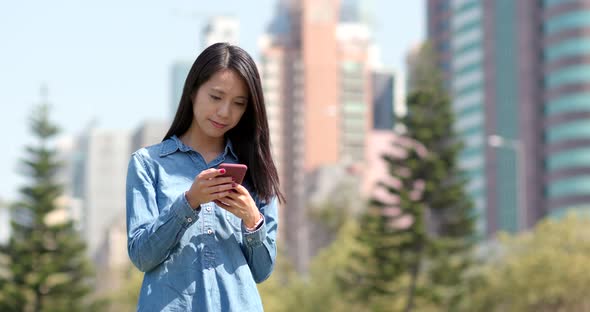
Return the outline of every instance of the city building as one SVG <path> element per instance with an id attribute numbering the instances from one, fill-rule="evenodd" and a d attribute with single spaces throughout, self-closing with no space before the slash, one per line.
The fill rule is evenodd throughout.
<path id="1" fill-rule="evenodd" d="M 7 244 L 9 239 L 11 231 L 11 215 L 9 205 L 7 202 L 0 199 L 0 245 Z"/>
<path id="2" fill-rule="evenodd" d="M 474 200 L 480 216 L 478 226 L 481 233 L 490 235 L 500 230 L 514 232 L 532 227 L 541 217 L 559 215 L 568 211 L 587 208 L 590 204 L 590 100 L 590 77 L 587 73 L 590 37 L 586 16 L 590 16 L 590 7 L 586 1 L 522 1 L 428 0 L 428 35 L 439 56 L 439 65 L 448 79 L 456 117 L 456 129 L 466 145 L 460 161 L 470 180 L 468 192 Z"/>
<path id="3" fill-rule="evenodd" d="M 239 43 L 239 22 L 237 18 L 229 16 L 215 16 L 210 18 L 207 24 L 202 32 L 202 47 L 204 48 L 218 42 L 227 42 L 231 44 L 238 45 Z"/>
<path id="4" fill-rule="evenodd" d="M 173 120 L 179 105 L 183 90 L 185 81 L 186 79 L 192 63 L 188 61 L 175 61 L 170 70 L 171 95 L 170 110 L 170 120 Z"/>
<path id="5" fill-rule="evenodd" d="M 314 232 L 309 226 L 307 209 L 309 196 L 306 185 L 321 185 L 315 179 L 326 175 L 316 172 L 327 166 L 344 165 L 351 168 L 350 173 L 356 176 L 357 167 L 365 165 L 368 152 L 366 148 L 369 138 L 368 134 L 373 127 L 373 112 L 369 61 L 371 35 L 369 29 L 358 17 L 366 15 L 354 13 L 354 1 L 348 1 L 343 8 L 338 0 L 298 1 L 283 0 L 278 2 L 275 16 L 271 22 L 266 33 L 260 40 L 261 53 L 260 68 L 269 115 L 273 154 L 279 165 L 281 184 L 288 202 L 281 209 L 282 219 L 280 237 L 285 244 L 287 253 L 299 271 L 305 271 L 311 255 L 310 234 Z"/>
<path id="6" fill-rule="evenodd" d="M 396 89 L 395 85 L 399 82 L 393 72 L 382 70 L 373 70 L 371 74 L 371 89 L 373 109 L 373 130 L 392 130 L 394 126 L 396 112 L 394 107 L 396 106 L 395 99 L 397 99 Z"/>
<path id="7" fill-rule="evenodd" d="M 170 122 L 163 120 L 147 120 L 142 122 L 138 128 L 133 132 L 131 139 L 131 152 L 137 151 L 140 148 L 160 143 L 163 139 L 167 132 L 170 126 Z"/>
<path id="8" fill-rule="evenodd" d="M 79 151 L 77 169 L 82 171 L 74 173 L 74 182 L 80 183 L 82 187 L 76 191 L 81 193 L 75 195 L 82 200 L 82 214 L 81 222 L 82 236 L 86 242 L 88 255 L 94 262 L 100 253 L 100 247 L 109 228 L 116 219 L 124 223 L 125 209 L 126 176 L 130 153 L 131 132 L 127 130 L 110 130 L 91 128 L 83 133 L 78 140 Z"/>
<path id="9" fill-rule="evenodd" d="M 440 0 L 430 1 L 430 0 L 426 2 L 427 8 L 427 18 L 426 22 L 427 26 L 428 38 L 433 47 L 437 52 L 437 64 L 443 73 L 445 82 L 448 88 L 451 80 L 451 6 L 452 0 Z"/>

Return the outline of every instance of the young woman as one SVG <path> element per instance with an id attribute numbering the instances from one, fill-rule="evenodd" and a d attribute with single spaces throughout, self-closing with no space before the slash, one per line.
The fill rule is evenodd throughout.
<path id="1" fill-rule="evenodd" d="M 138 305 L 138 311 L 263 311 L 256 284 L 265 280 L 272 272 L 276 256 L 277 202 L 284 199 L 279 189 L 278 175 L 270 153 L 268 125 L 259 74 L 252 58 L 241 48 L 223 43 L 218 43 L 209 47 L 199 55 L 189 72 L 173 123 L 161 143 L 141 149 L 132 154 L 128 169 L 126 194 L 128 245 L 129 256 L 136 267 L 145 273 Z M 216 168 L 222 163 L 241 163 L 249 167 L 243 184 L 237 184 L 229 177 L 221 177 L 225 170 Z"/>

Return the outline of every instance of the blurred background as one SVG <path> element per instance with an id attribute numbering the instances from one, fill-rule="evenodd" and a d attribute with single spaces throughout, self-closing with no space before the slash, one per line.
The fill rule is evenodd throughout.
<path id="1" fill-rule="evenodd" d="M 279 263 L 272 278 L 260 287 L 268 311 L 357 311 L 365 309 L 379 311 L 590 311 L 590 303 L 583 295 L 590 287 L 590 279 L 583 277 L 590 267 L 590 233 L 584 216 L 590 203 L 590 0 L 435 0 L 397 1 L 375 0 L 277 0 L 196 2 L 192 1 L 54 1 L 0 2 L 0 96 L 3 151 L 0 156 L 0 244 L 6 244 L 11 236 L 10 219 L 19 219 L 13 207 L 20 197 L 19 188 L 30 182 L 19 161 L 25 157 L 25 145 L 34 142 L 28 118 L 36 105 L 48 103 L 52 119 L 62 129 L 54 144 L 64 165 L 55 178 L 65 187 L 50 221 L 73 220 L 95 271 L 94 296 L 105 301 L 105 310 L 133 310 L 142 277 L 131 265 L 127 255 L 125 220 L 125 174 L 131 152 L 161 141 L 177 108 L 185 77 L 196 56 L 208 45 L 222 41 L 240 45 L 255 58 L 262 78 L 274 157 L 288 202 L 280 208 Z M 412 253 L 398 266 L 388 257 L 395 273 L 364 271 L 357 266 L 381 266 L 379 248 L 418 250 L 424 246 L 428 253 Z M 411 159 L 413 143 L 423 146 L 429 155 L 415 167 L 412 184 L 406 184 L 409 175 L 395 173 L 399 159 Z M 452 278 L 443 279 L 426 268 L 436 267 L 441 255 L 451 263 L 454 258 L 469 259 Z M 440 185 L 461 179 L 451 201 L 435 201 Z M 412 246 L 379 244 L 380 237 L 410 234 Z M 350 284 L 368 285 L 363 297 L 349 291 Z M 454 153 L 437 147 L 451 141 L 463 143 Z M 436 204 L 467 208 L 437 212 Z M 464 217 L 464 224 L 447 215 L 456 213 Z M 454 287 L 452 281 L 469 281 L 468 286 Z M 397 181 L 384 189 L 378 187 L 391 178 Z M 429 181 L 427 172 L 445 172 Z M 463 246 L 448 244 L 447 235 Z M 345 276 L 347 271 L 361 272 L 355 277 Z M 522 297 L 507 291 L 518 288 Z M 402 189 L 419 192 L 405 196 Z M 575 263 L 564 259 L 575 254 Z"/>

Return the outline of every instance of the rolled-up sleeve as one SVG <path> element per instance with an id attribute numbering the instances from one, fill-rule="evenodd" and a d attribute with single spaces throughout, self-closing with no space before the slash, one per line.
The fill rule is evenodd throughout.
<path id="1" fill-rule="evenodd" d="M 247 231 L 242 223 L 242 232 L 243 238 L 242 249 L 255 281 L 259 283 L 267 279 L 273 271 L 276 257 L 276 238 L 278 227 L 278 202 L 277 198 L 273 198 L 266 204 L 261 206 L 259 209 L 264 218 L 263 224 L 259 228 L 254 231 Z"/>
<path id="2" fill-rule="evenodd" d="M 141 154 L 134 153 L 129 161 L 126 184 L 126 219 L 129 257 L 136 267 L 143 272 L 150 271 L 164 261 L 169 255 L 171 250 L 180 240 L 187 228 L 196 222 L 199 216 L 199 211 L 191 208 L 184 194 L 180 193 L 169 209 L 160 211 L 157 203 L 154 178 L 145 160 Z"/>

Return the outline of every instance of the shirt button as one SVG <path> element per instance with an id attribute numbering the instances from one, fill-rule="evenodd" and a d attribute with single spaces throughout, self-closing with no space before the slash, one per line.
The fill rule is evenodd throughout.
<path id="1" fill-rule="evenodd" d="M 191 217 L 187 217 L 186 221 L 189 223 L 191 223 L 193 221 Z"/>
<path id="2" fill-rule="evenodd" d="M 211 211 L 211 207 L 207 207 L 206 209 L 207 211 Z"/>
<path id="3" fill-rule="evenodd" d="M 209 234 L 212 234 L 213 232 L 214 231 L 210 229 L 206 232 Z"/>

